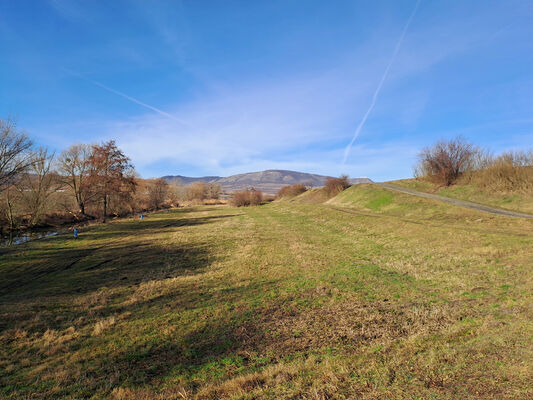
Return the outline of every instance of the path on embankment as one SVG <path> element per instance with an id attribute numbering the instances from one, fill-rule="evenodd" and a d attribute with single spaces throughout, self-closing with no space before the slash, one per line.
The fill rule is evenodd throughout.
<path id="1" fill-rule="evenodd" d="M 445 202 L 462 207 L 476 210 L 493 214 L 514 217 L 529 218 L 533 218 L 533 215 L 529 214 L 496 208 L 476 203 L 428 193 L 422 192 L 388 183 L 381 183 L 373 182 L 377 185 L 392 190 L 412 195 L 435 200 Z"/>

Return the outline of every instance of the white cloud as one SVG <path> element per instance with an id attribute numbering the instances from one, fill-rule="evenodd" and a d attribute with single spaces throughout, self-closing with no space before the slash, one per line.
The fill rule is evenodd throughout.
<path id="1" fill-rule="evenodd" d="M 423 2 L 418 15 L 406 36 L 404 45 L 391 70 L 381 97 L 344 166 L 341 161 L 343 149 L 352 137 L 356 126 L 370 105 L 372 95 L 386 66 L 398 35 L 399 26 L 377 28 L 373 36 L 329 60 L 320 60 L 320 68 L 310 65 L 307 70 L 277 74 L 248 77 L 235 84 L 235 80 L 213 81 L 205 66 L 199 68 L 187 62 L 186 51 L 191 31 L 185 20 L 178 23 L 180 36 L 172 28 L 173 18 L 147 13 L 146 24 L 156 29 L 175 57 L 179 67 L 204 82 L 203 91 L 209 91 L 181 104 L 162 104 L 158 114 L 144 113 L 134 117 L 91 125 L 91 132 L 100 132 L 93 140 L 116 139 L 143 175 L 181 173 L 185 170 L 222 175 L 271 168 L 297 169 L 333 175 L 345 172 L 354 176 L 369 175 L 376 179 L 409 176 L 419 143 L 406 143 L 402 132 L 414 131 L 432 97 L 431 85 L 417 85 L 419 74 L 470 47 L 488 40 L 491 33 L 501 29 L 483 16 L 448 19 L 432 11 L 430 19 L 424 11 L 429 5 Z M 127 92 L 136 102 L 145 105 L 141 94 Z M 386 143 L 375 144 L 373 137 L 386 138 Z M 386 132 L 377 131 L 376 124 L 386 125 Z M 178 123 L 167 115 L 186 122 L 188 126 Z"/>
<path id="2" fill-rule="evenodd" d="M 117 139 L 123 148 L 141 167 L 162 159 L 173 159 L 185 164 L 205 167 L 206 163 L 216 168 L 225 165 L 290 151 L 320 143 L 327 147 L 329 143 L 334 143 L 345 136 L 337 121 L 349 112 L 347 105 L 354 106 L 360 99 L 359 90 L 353 90 L 357 95 L 331 87 L 340 83 L 328 76 L 322 76 L 311 80 L 264 84 L 260 87 L 236 89 L 218 93 L 210 98 L 194 102 L 175 110 L 171 113 L 195 128 L 186 127 L 160 115 L 146 114 L 127 120 L 108 124 L 105 136 Z"/>

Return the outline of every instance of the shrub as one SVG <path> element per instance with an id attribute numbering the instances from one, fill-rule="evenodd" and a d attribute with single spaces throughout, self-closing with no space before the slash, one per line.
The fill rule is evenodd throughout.
<path id="1" fill-rule="evenodd" d="M 512 191 L 533 192 L 533 150 L 528 151 L 524 151 L 506 152 L 497 157 L 490 157 L 483 167 L 476 170 L 465 176 L 465 180 L 469 183 L 473 183 L 474 185 L 496 191 L 508 192 Z"/>
<path id="2" fill-rule="evenodd" d="M 459 137 L 453 140 L 438 142 L 431 146 L 423 149 L 418 156 L 418 162 L 415 168 L 415 176 L 425 178 L 439 184 L 448 186 L 455 183 L 473 184 L 479 187 L 501 192 L 517 191 L 528 192 L 533 191 L 533 150 L 505 152 L 498 156 L 494 156 L 487 151 L 468 142 Z"/>
<path id="3" fill-rule="evenodd" d="M 276 197 L 278 198 L 289 197 L 294 197 L 308 190 L 308 189 L 305 185 L 301 184 L 292 184 L 294 185 L 290 185 L 282 187 L 277 193 Z"/>
<path id="4" fill-rule="evenodd" d="M 186 200 L 192 201 L 193 200 L 218 199 L 221 193 L 221 185 L 213 183 L 207 183 L 200 181 L 192 183 L 186 187 Z"/>
<path id="5" fill-rule="evenodd" d="M 250 191 L 250 205 L 259 205 L 262 203 L 263 199 L 263 193 L 260 191 L 256 190 L 252 188 Z"/>
<path id="6" fill-rule="evenodd" d="M 415 168 L 415 176 L 425 177 L 439 184 L 448 186 L 457 181 L 458 178 L 466 172 L 473 169 L 475 166 L 476 157 L 481 151 L 472 144 L 460 137 L 447 141 L 440 141 L 431 146 L 425 148 L 419 153 L 417 166 Z"/>
<path id="7" fill-rule="evenodd" d="M 342 175 L 338 178 L 328 178 L 325 183 L 324 189 L 328 197 L 332 197 L 343 191 L 351 186 L 347 175 Z"/>
<path id="8" fill-rule="evenodd" d="M 238 207 L 245 206 L 249 205 L 249 196 L 247 192 L 245 191 L 241 191 L 243 192 L 235 192 L 232 197 L 230 203 L 234 206 Z"/>
<path id="9" fill-rule="evenodd" d="M 252 188 L 245 191 L 235 192 L 231 200 L 231 204 L 236 207 L 247 206 L 253 206 L 260 205 L 263 200 L 263 196 L 262 192 Z"/>

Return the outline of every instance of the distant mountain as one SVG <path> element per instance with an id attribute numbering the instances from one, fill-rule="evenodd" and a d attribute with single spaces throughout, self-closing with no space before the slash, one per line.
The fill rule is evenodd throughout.
<path id="1" fill-rule="evenodd" d="M 313 187 L 319 187 L 323 186 L 328 176 L 285 170 L 267 170 L 263 171 L 233 175 L 228 177 L 211 176 L 199 177 L 187 177 L 178 175 L 174 176 L 166 176 L 162 177 L 169 182 L 188 184 L 199 181 L 220 184 L 224 192 L 232 192 L 253 187 L 266 193 L 274 194 L 283 186 L 295 184 L 302 184 Z M 368 178 L 353 178 L 349 180 L 353 184 L 372 181 Z"/>
<path id="2" fill-rule="evenodd" d="M 370 178 L 366 177 L 361 177 L 357 178 L 350 178 L 349 181 L 350 184 L 355 185 L 361 183 L 371 183 L 373 182 Z"/>
<path id="3" fill-rule="evenodd" d="M 200 182 L 198 181 L 206 182 L 210 182 L 223 178 L 219 176 L 214 176 L 194 177 L 190 177 L 178 175 L 172 176 L 174 175 L 170 175 L 168 176 L 163 176 L 162 178 L 166 180 L 167 182 L 172 183 L 180 183 L 186 185 L 187 185 L 193 182 Z"/>

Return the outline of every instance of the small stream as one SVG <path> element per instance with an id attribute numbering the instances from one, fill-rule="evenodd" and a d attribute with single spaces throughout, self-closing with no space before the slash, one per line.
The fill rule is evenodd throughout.
<path id="1" fill-rule="evenodd" d="M 55 236 L 61 233 L 69 233 L 70 229 L 67 227 L 65 228 L 57 228 L 54 230 L 47 230 L 43 229 L 34 231 L 16 231 L 3 234 L 0 238 L 0 248 L 4 248 L 21 244 L 31 241 L 42 239 L 49 237 Z M 151 212 L 138 212 L 133 215 L 138 218 L 142 215 L 145 217 Z M 75 225 L 79 227 L 84 227 L 89 225 L 89 221 L 85 221 L 77 224 Z"/>
<path id="2" fill-rule="evenodd" d="M 35 231 L 33 232 L 11 232 L 10 234 L 4 235 L 0 238 L 0 247 L 7 247 L 17 245 L 31 241 L 53 236 L 57 235 L 60 232 L 56 231 Z"/>

